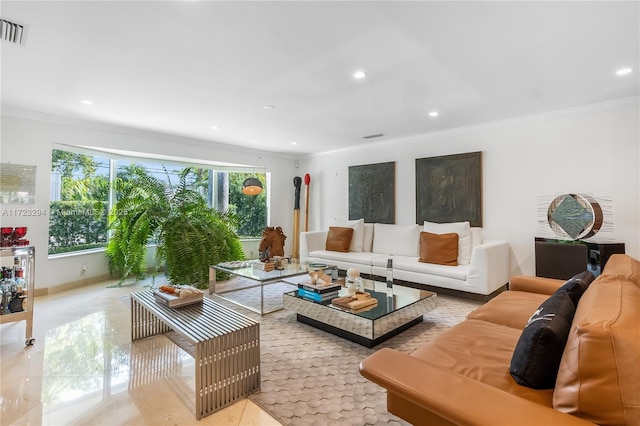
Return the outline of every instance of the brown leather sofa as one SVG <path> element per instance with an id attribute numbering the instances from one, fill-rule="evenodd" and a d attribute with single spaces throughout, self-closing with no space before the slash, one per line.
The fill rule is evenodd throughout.
<path id="1" fill-rule="evenodd" d="M 591 283 L 578 302 L 562 357 L 554 389 L 539 390 L 519 385 L 510 374 L 510 365 L 514 349 L 528 320 L 541 304 L 562 285 L 564 281 L 546 278 L 520 276 L 510 279 L 510 288 L 468 315 L 466 320 L 408 354 L 387 348 L 379 350 L 361 362 L 360 371 L 363 376 L 387 389 L 387 407 L 388 411 L 416 425 L 640 425 L 640 262 L 627 255 L 617 254 L 610 258 L 602 274 Z"/>

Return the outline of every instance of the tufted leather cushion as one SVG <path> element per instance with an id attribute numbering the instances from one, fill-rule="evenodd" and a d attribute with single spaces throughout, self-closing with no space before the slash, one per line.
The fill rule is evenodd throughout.
<path id="1" fill-rule="evenodd" d="M 349 252 L 349 249 L 352 237 L 353 237 L 354 229 L 350 227 L 330 227 L 327 236 L 326 242 L 325 249 L 329 251 L 345 252 Z"/>
<path id="2" fill-rule="evenodd" d="M 458 243 L 459 237 L 457 233 L 435 234 L 424 231 L 420 233 L 420 251 L 419 262 L 428 263 L 450 266 L 458 266 Z"/>
<path id="3" fill-rule="evenodd" d="M 640 333 L 638 318 L 640 310 L 640 289 L 634 280 L 640 270 L 640 262 L 626 255 L 613 263 L 607 262 L 605 270 L 608 274 L 603 274 L 591 284 L 580 300 L 561 362 L 553 398 L 553 405 L 556 410 L 571 414 L 600 425 L 640 425 Z"/>

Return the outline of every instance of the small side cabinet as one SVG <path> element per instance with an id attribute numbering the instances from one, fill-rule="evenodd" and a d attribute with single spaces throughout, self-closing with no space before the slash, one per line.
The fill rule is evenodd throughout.
<path id="1" fill-rule="evenodd" d="M 561 240 L 535 237 L 535 254 L 536 276 L 566 280 L 586 269 L 590 270 L 596 277 L 600 274 L 612 254 L 625 253 L 625 243 L 592 243 L 581 241 Z"/>

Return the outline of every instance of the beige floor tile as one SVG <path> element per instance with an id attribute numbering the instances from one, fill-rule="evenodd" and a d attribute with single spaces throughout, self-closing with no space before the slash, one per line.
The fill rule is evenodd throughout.
<path id="1" fill-rule="evenodd" d="M 1 359 L 0 382 L 0 425 L 7 425 L 275 425 L 280 424 L 253 403 L 246 399 L 198 421 L 195 417 L 195 398 L 194 359 L 162 335 L 131 343 L 130 312 L 126 302 L 131 291 L 140 291 L 147 282 L 137 283 L 119 288 L 108 288 L 114 282 L 106 282 L 36 298 L 35 302 L 33 336 L 37 340 L 33 346 L 25 347 L 25 321 L 0 325 L 0 355 Z"/>
<path id="2" fill-rule="evenodd" d="M 247 401 L 246 407 L 243 414 L 239 424 L 243 426 L 250 426 L 248 425 L 257 426 L 275 426 L 280 425 L 280 423 L 257 405 L 251 401 Z"/>

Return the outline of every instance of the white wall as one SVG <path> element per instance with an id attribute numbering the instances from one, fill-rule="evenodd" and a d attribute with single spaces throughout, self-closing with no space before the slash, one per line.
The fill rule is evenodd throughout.
<path id="1" fill-rule="evenodd" d="M 260 154 L 272 176 L 271 205 L 271 226 L 282 226 L 288 237 L 285 248 L 289 254 L 293 244 L 293 176 L 311 175 L 309 230 L 327 228 L 334 218 L 348 218 L 348 166 L 396 161 L 396 224 L 415 223 L 415 159 L 434 156 L 477 151 L 483 151 L 483 211 L 485 239 L 505 239 L 511 244 L 511 274 L 534 274 L 533 239 L 538 231 L 538 197 L 566 193 L 584 193 L 613 198 L 614 239 L 626 243 L 626 252 L 640 259 L 640 157 L 639 112 L 637 99 L 631 102 L 592 107 L 442 133 L 393 144 L 381 143 L 343 152 L 313 156 L 299 161 L 300 167 L 295 168 L 296 160 L 286 155 L 254 152 L 207 142 L 93 124 L 61 124 L 49 121 L 2 116 L 0 161 L 37 166 L 36 204 L 25 207 L 48 211 L 51 150 L 54 143 L 65 143 L 253 165 Z M 37 250 L 36 288 L 44 289 L 103 276 L 108 272 L 106 260 L 101 253 L 47 259 L 48 216 L 24 217 L 0 215 L 2 226 L 29 226 L 28 237 Z M 25 206 L 1 205 L 2 210 Z M 304 206 L 304 184 L 300 203 Z M 87 271 L 82 273 L 82 265 L 87 265 Z M 304 224 L 304 207 L 300 220 Z"/>
<path id="2" fill-rule="evenodd" d="M 0 206 L 4 214 L 0 216 L 1 226 L 28 226 L 27 237 L 36 248 L 36 289 L 47 289 L 73 282 L 81 282 L 94 277 L 102 277 L 108 273 L 105 253 L 78 254 L 51 258 L 47 258 L 48 224 L 49 216 L 17 217 L 5 213 L 16 208 L 36 209 L 48 212 L 49 201 L 51 154 L 54 143 L 59 143 L 142 152 L 200 160 L 218 161 L 253 166 L 260 154 L 271 177 L 271 226 L 282 226 L 286 235 L 292 236 L 294 195 L 293 177 L 298 173 L 292 156 L 252 151 L 208 142 L 132 130 L 76 121 L 62 124 L 49 120 L 12 117 L 4 115 L 2 119 L 0 154 L 0 162 L 36 166 L 36 203 L 32 205 L 4 204 Z M 292 250 L 292 238 L 288 238 L 285 249 Z M 82 272 L 82 265 L 87 265 L 87 272 Z"/>
<path id="3" fill-rule="evenodd" d="M 327 228 L 334 218 L 348 218 L 348 166 L 396 161 L 396 224 L 415 224 L 415 159 L 443 155 L 479 151 L 483 152 L 483 201 L 484 239 L 505 239 L 511 246 L 511 274 L 535 274 L 533 238 L 538 234 L 538 204 L 540 197 L 569 193 L 583 193 L 612 198 L 614 231 L 609 235 L 617 241 L 626 243 L 626 253 L 640 259 L 640 165 L 638 100 L 633 100 L 564 111 L 437 134 L 399 143 L 370 145 L 365 148 L 315 156 L 299 165 L 311 174 L 310 230 Z"/>

